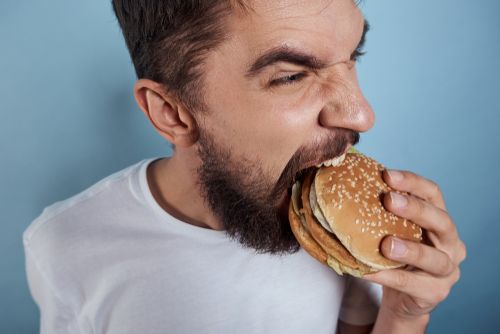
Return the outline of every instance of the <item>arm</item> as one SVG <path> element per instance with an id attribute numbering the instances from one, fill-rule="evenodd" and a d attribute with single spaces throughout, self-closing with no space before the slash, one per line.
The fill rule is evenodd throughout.
<path id="1" fill-rule="evenodd" d="M 363 325 L 362 326 L 349 324 L 339 320 L 336 334 L 374 334 L 403 333 L 407 332 L 412 333 L 424 333 L 429 321 L 429 316 L 427 315 L 418 320 L 409 320 L 405 321 L 393 317 L 387 312 L 382 312 L 378 313 L 377 319 L 375 324 Z"/>
<path id="2" fill-rule="evenodd" d="M 340 319 L 338 322 L 337 330 L 337 334 L 370 334 L 373 328 L 373 324 L 367 325 L 354 325 L 344 322 Z"/>
<path id="3" fill-rule="evenodd" d="M 381 309 L 378 314 L 375 324 L 363 325 L 355 325 L 347 323 L 339 319 L 336 334 L 378 334 L 401 333 L 424 333 L 429 321 L 430 316 L 427 314 L 418 319 L 413 318 L 409 319 L 403 319 L 396 316 L 384 309 Z"/>
<path id="4" fill-rule="evenodd" d="M 427 314 L 419 318 L 415 319 L 403 319 L 395 317 L 388 312 L 383 310 L 381 310 L 378 315 L 373 331 L 367 333 L 375 334 L 406 333 L 424 333 L 429 321 L 430 316 Z"/>
<path id="5" fill-rule="evenodd" d="M 370 333 L 378 314 L 382 298 L 382 286 L 356 277 L 345 276 L 345 288 L 338 317 L 337 326 L 337 333 L 344 334 L 361 334 Z"/>

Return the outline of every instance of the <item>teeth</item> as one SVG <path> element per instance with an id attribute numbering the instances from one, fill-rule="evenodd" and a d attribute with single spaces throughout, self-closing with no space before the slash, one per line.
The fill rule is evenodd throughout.
<path id="1" fill-rule="evenodd" d="M 341 164 L 345 158 L 346 154 L 347 153 L 342 154 L 342 155 L 332 159 L 324 161 L 316 166 L 319 168 L 323 166 L 329 167 L 330 166 L 337 166 Z"/>

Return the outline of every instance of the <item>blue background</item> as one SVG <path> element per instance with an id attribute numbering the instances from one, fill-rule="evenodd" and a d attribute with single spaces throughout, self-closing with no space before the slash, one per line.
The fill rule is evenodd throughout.
<path id="1" fill-rule="evenodd" d="M 359 66 L 360 81 L 377 114 L 377 122 L 372 131 L 362 136 L 360 148 L 390 167 L 409 169 L 436 181 L 441 185 L 450 211 L 468 248 L 468 257 L 462 266 L 462 280 L 455 286 L 447 300 L 438 306 L 431 318 L 429 333 L 485 333 L 500 329 L 500 249 L 498 242 L 500 227 L 498 216 L 500 177 L 500 151 L 498 126 L 500 122 L 500 2 L 493 0 L 471 1 L 464 0 L 412 1 L 366 0 L 362 7 L 372 26 L 367 43 L 367 53 Z M 169 145 L 153 130 L 134 102 L 132 88 L 135 78 L 128 54 L 108 1 L 66 1 L 2 0 L 0 4 L 0 102 L 1 110 L 0 133 L 0 206 L 1 227 L 0 242 L 0 333 L 37 333 L 38 311 L 29 294 L 25 277 L 21 233 L 45 206 L 79 192 L 102 178 L 143 158 L 170 154 Z"/>

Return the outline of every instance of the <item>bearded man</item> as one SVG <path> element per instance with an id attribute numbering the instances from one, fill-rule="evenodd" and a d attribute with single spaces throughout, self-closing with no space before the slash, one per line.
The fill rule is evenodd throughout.
<path id="1" fill-rule="evenodd" d="M 459 265 L 465 257 L 465 248 L 446 210 L 440 190 L 433 182 L 409 172 L 391 171 L 383 174 L 388 185 L 409 195 L 390 194 L 383 199 L 387 209 L 427 229 L 431 244 L 419 244 L 386 237 L 380 249 L 385 256 L 410 265 L 412 270 L 392 269 L 358 278 L 340 276 L 301 250 L 291 231 L 287 217 L 290 188 L 297 172 L 341 155 L 358 142 L 360 134 L 374 125 L 374 113 L 359 88 L 356 73 L 356 61 L 361 54 L 368 25 L 354 0 L 271 1 L 257 0 L 113 0 L 113 5 L 138 77 L 133 90 L 137 103 L 158 133 L 174 146 L 172 156 L 147 159 L 105 178 L 80 194 L 46 208 L 24 233 L 28 278 L 32 294 L 41 311 L 41 333 L 336 333 L 424 333 L 433 308 L 442 301 L 459 278 Z"/>

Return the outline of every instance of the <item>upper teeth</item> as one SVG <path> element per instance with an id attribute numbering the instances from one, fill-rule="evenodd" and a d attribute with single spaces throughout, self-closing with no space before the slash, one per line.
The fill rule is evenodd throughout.
<path id="1" fill-rule="evenodd" d="M 341 164 L 345 158 L 346 154 L 347 153 L 342 154 L 342 155 L 329 160 L 324 161 L 317 165 L 315 165 L 319 168 L 323 166 L 337 166 Z"/>

